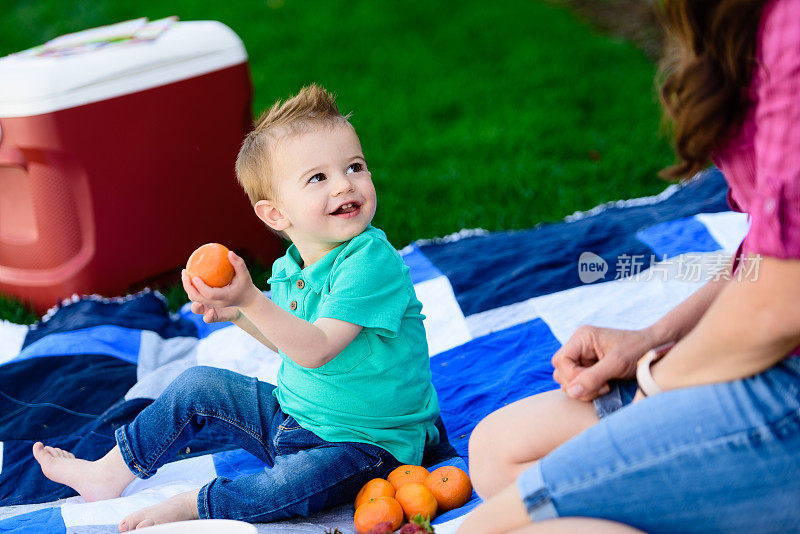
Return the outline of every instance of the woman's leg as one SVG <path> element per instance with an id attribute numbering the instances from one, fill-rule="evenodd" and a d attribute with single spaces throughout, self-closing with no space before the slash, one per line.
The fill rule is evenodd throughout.
<path id="1" fill-rule="evenodd" d="M 757 376 L 731 382 L 669 391 L 627 406 L 560 446 L 523 473 L 517 480 L 517 489 L 530 519 L 540 521 L 562 517 L 593 517 L 620 522 L 650 532 L 788 532 L 800 525 L 800 477 L 796 476 L 800 469 L 800 358 L 792 358 Z"/>
<path id="2" fill-rule="evenodd" d="M 597 534 L 634 534 L 642 532 L 623 524 L 603 520 L 577 517 L 553 519 L 541 522 L 533 523 L 527 513 L 526 508 L 521 499 L 516 484 L 511 484 L 470 513 L 460 527 L 458 533 L 481 534 L 500 533 L 525 534 L 556 534 L 560 533 L 571 534 L 578 532 Z"/>
<path id="3" fill-rule="evenodd" d="M 484 500 L 491 497 L 512 483 L 518 475 L 538 460 L 569 439 L 598 422 L 594 404 L 569 398 L 562 390 L 558 389 L 523 399 L 493 412 L 478 424 L 471 435 L 469 445 L 469 472 L 476 491 Z"/>
<path id="4" fill-rule="evenodd" d="M 514 531 L 510 534 L 571 534 L 580 533 L 603 534 L 644 534 L 642 531 L 626 525 L 606 520 L 574 517 L 575 518 L 567 518 L 550 520 L 539 523 L 533 523 Z"/>

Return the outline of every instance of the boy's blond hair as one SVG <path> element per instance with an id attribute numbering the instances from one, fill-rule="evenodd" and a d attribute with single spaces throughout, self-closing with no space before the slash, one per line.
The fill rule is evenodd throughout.
<path id="1" fill-rule="evenodd" d="M 338 110 L 334 95 L 315 83 L 302 88 L 297 94 L 284 102 L 278 101 L 268 110 L 262 113 L 251 132 L 246 136 L 238 155 L 235 168 L 237 179 L 253 205 L 262 200 L 275 200 L 272 171 L 272 150 L 276 141 L 281 137 L 308 132 L 313 127 L 322 125 L 349 124 L 349 115 L 343 116 Z"/>

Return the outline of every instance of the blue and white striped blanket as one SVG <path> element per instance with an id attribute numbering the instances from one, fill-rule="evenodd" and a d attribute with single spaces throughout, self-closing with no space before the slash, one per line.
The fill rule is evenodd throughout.
<path id="1" fill-rule="evenodd" d="M 745 215 L 729 211 L 724 180 L 714 169 L 681 186 L 671 186 L 658 196 L 611 203 L 569 217 L 563 222 L 514 232 L 465 231 L 443 239 L 415 243 L 402 251 L 424 309 L 434 383 L 439 396 L 445 427 L 458 456 L 444 462 L 466 468 L 469 435 L 478 421 L 498 407 L 554 387 L 550 357 L 581 323 L 633 329 L 648 325 L 700 287 L 728 260 L 749 228 Z M 199 487 L 217 475 L 234 477 L 263 467 L 257 459 L 240 450 L 231 450 L 219 436 L 207 436 L 194 442 L 149 480 L 135 480 L 118 499 L 86 504 L 69 489 L 46 480 L 29 453 L 35 440 L 74 451 L 79 458 L 97 458 L 113 446 L 113 431 L 147 405 L 182 369 L 199 364 L 223 367 L 274 382 L 280 359 L 231 323 L 207 325 L 185 307 L 177 314 L 168 314 L 160 296 L 148 291 L 121 299 L 76 298 L 56 308 L 34 327 L 0 323 L 0 532 L 112 532 L 123 515 L 181 492 Z M 258 527 L 263 532 L 321 532 L 333 526 L 352 533 L 352 507 L 343 506 L 309 518 Z M 469 505 L 442 515 L 435 521 L 439 534 L 452 532 L 479 499 L 474 495 Z"/>

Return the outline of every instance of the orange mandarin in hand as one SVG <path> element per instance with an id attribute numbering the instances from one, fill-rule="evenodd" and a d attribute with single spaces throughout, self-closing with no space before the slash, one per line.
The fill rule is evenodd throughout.
<path id="1" fill-rule="evenodd" d="M 192 253 L 187 263 L 186 268 L 187 274 L 190 278 L 196 276 L 200 277 L 207 285 L 218 288 L 226 286 L 234 278 L 234 269 L 228 258 L 229 249 L 221 244 L 215 243 L 209 243 L 201 246 Z"/>

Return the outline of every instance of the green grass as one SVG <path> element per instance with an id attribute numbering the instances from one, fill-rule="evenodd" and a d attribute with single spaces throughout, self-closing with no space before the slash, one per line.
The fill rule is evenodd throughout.
<path id="1" fill-rule="evenodd" d="M 534 1 L 382 2 L 347 0 L 282 1 L 134 0 L 71 1 L 34 0 L 13 2 L 0 15 L 0 55 L 36 45 L 59 34 L 141 16 L 156 18 L 176 14 L 184 20 L 218 19 L 234 29 L 247 46 L 256 90 L 254 107 L 257 112 L 313 80 L 336 92 L 341 110 L 351 111 L 376 183 L 379 205 L 374 224 L 384 230 L 397 248 L 415 239 L 446 235 L 462 228 L 517 229 L 557 220 L 574 211 L 588 209 L 604 201 L 654 194 L 665 187 L 655 173 L 673 160 L 668 143 L 659 133 L 659 111 L 653 91 L 654 66 L 634 45 L 602 36 L 581 22 L 562 5 Z M 17 308 L 0 301 L 0 317 L 10 318 Z M 186 299 L 178 289 L 170 303 L 174 308 Z"/>

